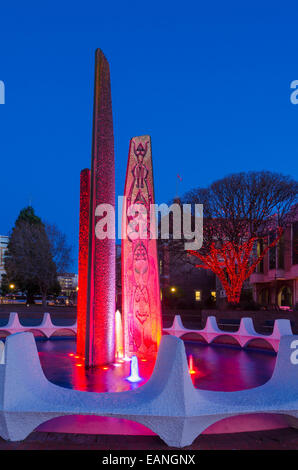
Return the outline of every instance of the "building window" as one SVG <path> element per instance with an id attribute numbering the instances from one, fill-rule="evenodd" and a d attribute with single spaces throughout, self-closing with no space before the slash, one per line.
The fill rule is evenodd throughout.
<path id="1" fill-rule="evenodd" d="M 298 221 L 297 221 L 293 223 L 292 228 L 292 264 L 298 264 Z"/>
<path id="2" fill-rule="evenodd" d="M 283 236 L 282 236 L 279 241 L 277 245 L 277 255 L 278 269 L 284 269 L 284 240 Z"/>
<path id="3" fill-rule="evenodd" d="M 280 306 L 291 307 L 292 305 L 292 292 L 289 286 L 283 286 L 280 290 L 278 296 L 278 305 Z"/>
<path id="4" fill-rule="evenodd" d="M 211 297 L 213 301 L 216 301 L 216 291 L 211 291 Z"/>
<path id="5" fill-rule="evenodd" d="M 259 293 L 258 297 L 260 305 L 268 305 L 269 303 L 269 289 L 267 288 L 263 288 Z"/>
<path id="6" fill-rule="evenodd" d="M 195 300 L 197 301 L 201 301 L 201 292 L 200 290 L 196 290 L 195 293 Z"/>
<path id="7" fill-rule="evenodd" d="M 263 251 L 263 240 L 259 240 L 257 243 L 257 257 L 259 257 Z M 263 259 L 257 264 L 256 268 L 256 272 L 259 273 L 263 273 L 264 271 L 264 264 Z"/>

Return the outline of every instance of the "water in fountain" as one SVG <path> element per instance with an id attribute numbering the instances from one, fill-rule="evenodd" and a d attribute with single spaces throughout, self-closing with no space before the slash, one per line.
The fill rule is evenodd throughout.
<path id="1" fill-rule="evenodd" d="M 193 361 L 193 357 L 191 354 L 189 357 L 189 373 L 192 375 L 196 373 L 195 369 L 194 368 Z"/>
<path id="2" fill-rule="evenodd" d="M 130 369 L 130 376 L 128 377 L 127 378 L 128 381 L 133 382 L 138 382 L 142 380 L 142 379 L 139 375 L 138 359 L 137 356 L 132 356 L 131 360 Z"/>

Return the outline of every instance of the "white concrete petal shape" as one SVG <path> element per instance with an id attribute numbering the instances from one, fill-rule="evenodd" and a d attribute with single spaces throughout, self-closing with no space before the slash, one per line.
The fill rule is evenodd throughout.
<path id="1" fill-rule="evenodd" d="M 241 319 L 238 331 L 234 332 L 225 331 L 220 329 L 217 324 L 216 317 L 212 316 L 208 317 L 204 329 L 186 329 L 183 325 L 180 315 L 176 315 L 172 325 L 170 328 L 164 328 L 163 331 L 170 335 L 180 338 L 184 335 L 189 333 L 198 335 L 202 337 L 210 344 L 215 339 L 220 336 L 229 336 L 235 339 L 241 347 L 245 347 L 250 341 L 257 339 L 262 339 L 272 346 L 272 347 L 276 353 L 279 347 L 280 337 L 287 335 L 293 335 L 292 331 L 290 321 L 286 319 L 275 319 L 273 331 L 271 335 L 265 335 L 257 333 L 255 329 L 251 318 L 243 318 Z"/>
<path id="2" fill-rule="evenodd" d="M 0 364 L 4 364 L 4 342 L 2 341 L 0 341 Z"/>
<path id="3" fill-rule="evenodd" d="M 18 313 L 14 312 L 11 312 L 9 318 L 7 325 L 0 327 L 0 331 L 4 331 L 12 334 L 20 332 L 31 331 L 35 330 L 36 331 L 40 331 L 46 338 L 50 338 L 52 335 L 58 331 L 65 330 L 69 330 L 76 334 L 77 332 L 77 320 L 73 325 L 58 326 L 53 324 L 51 318 L 50 314 L 48 312 L 44 313 L 42 321 L 39 325 L 25 326 L 21 324 L 19 318 Z"/>
<path id="4" fill-rule="evenodd" d="M 20 322 L 19 319 L 18 313 L 16 312 L 11 312 L 9 318 L 8 322 L 5 328 L 6 329 L 10 330 L 13 329 L 17 330 L 19 329 L 23 329 L 23 327 Z"/>

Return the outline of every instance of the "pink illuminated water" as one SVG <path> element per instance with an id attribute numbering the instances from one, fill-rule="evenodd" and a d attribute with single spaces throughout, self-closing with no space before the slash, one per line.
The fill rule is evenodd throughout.
<path id="1" fill-rule="evenodd" d="M 208 345 L 192 342 L 186 342 L 185 346 L 188 357 L 192 356 L 191 363 L 196 372 L 192 377 L 195 386 L 202 389 L 232 391 L 250 388 L 264 384 L 271 376 L 274 368 L 276 355 L 268 351 L 256 350 L 247 350 L 236 347 L 232 347 L 217 345 Z M 130 375 L 130 362 L 122 361 L 117 362 L 107 367 L 100 367 L 85 370 L 83 359 L 76 355 L 76 348 L 75 339 L 55 339 L 48 341 L 37 340 L 37 345 L 42 366 L 48 379 L 54 383 L 69 388 L 99 392 L 110 391 L 124 391 L 138 387 L 145 383 L 151 375 L 154 365 L 152 361 L 139 360 L 139 372 L 143 380 L 136 384 L 130 383 L 124 379 Z"/>
<path id="2" fill-rule="evenodd" d="M 192 381 L 197 388 L 210 390 L 233 391 L 250 388 L 261 385 L 268 381 L 272 374 L 275 364 L 276 354 L 267 351 L 247 349 L 217 345 L 208 345 L 192 342 L 185 342 L 188 359 L 192 356 L 190 362 L 195 373 L 191 375 Z M 58 385 L 79 390 L 101 392 L 111 391 L 118 392 L 136 388 L 143 385 L 151 375 L 154 365 L 153 361 L 139 360 L 139 373 L 142 378 L 140 382 L 132 383 L 126 380 L 130 373 L 131 363 L 126 361 L 120 361 L 109 366 L 85 369 L 83 358 L 77 356 L 75 339 L 56 339 L 45 341 L 36 341 L 42 366 L 46 376 L 52 382 Z M 37 430 L 44 431 L 94 433 L 97 434 L 153 434 L 150 430 L 139 424 L 128 421 L 111 418 L 80 416 L 73 416 L 55 419 L 40 426 Z"/>

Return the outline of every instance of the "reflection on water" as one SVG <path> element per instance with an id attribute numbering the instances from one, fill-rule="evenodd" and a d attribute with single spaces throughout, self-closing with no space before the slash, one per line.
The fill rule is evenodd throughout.
<path id="1" fill-rule="evenodd" d="M 194 384 L 197 388 L 209 390 L 226 391 L 234 391 L 251 388 L 261 385 L 268 381 L 273 373 L 276 357 L 276 353 L 261 350 L 243 349 L 239 347 L 234 347 L 215 345 L 208 345 L 186 341 L 185 345 L 187 354 L 193 356 L 193 368 L 198 372 L 191 376 Z"/>
<path id="2" fill-rule="evenodd" d="M 236 347 L 213 345 L 212 346 L 193 342 L 185 342 L 187 355 L 193 355 L 193 367 L 197 373 L 191 375 L 194 384 L 197 388 L 213 390 L 232 391 L 250 388 L 264 384 L 271 376 L 274 368 L 276 355 L 270 352 L 258 350 L 247 350 Z M 152 361 L 139 361 L 140 376 L 144 379 L 137 383 L 131 383 L 124 379 L 130 374 L 130 362 L 125 362 L 107 367 L 99 367 L 85 370 L 83 358 L 76 356 L 76 342 L 72 337 L 66 339 L 38 340 L 37 345 L 42 366 L 47 377 L 50 381 L 58 385 L 79 390 L 100 392 L 111 391 L 124 391 L 138 387 L 144 384 L 151 375 L 154 365 Z"/>

